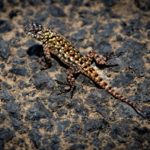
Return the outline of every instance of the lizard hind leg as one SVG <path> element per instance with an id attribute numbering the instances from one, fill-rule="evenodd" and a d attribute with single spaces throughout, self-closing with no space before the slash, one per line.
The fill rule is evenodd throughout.
<path id="1" fill-rule="evenodd" d="M 113 61 L 113 62 L 107 60 L 111 59 L 111 56 L 115 54 L 111 53 L 106 56 L 102 55 L 103 54 L 98 54 L 98 53 L 94 51 L 90 51 L 87 55 L 87 56 L 90 60 L 92 63 L 93 59 L 96 63 L 96 65 L 111 67 L 118 66 L 118 64 L 117 63 Z"/>
<path id="2" fill-rule="evenodd" d="M 90 51 L 87 55 L 88 58 L 91 58 L 91 62 L 93 59 L 95 60 L 96 64 L 101 65 L 106 65 L 107 62 L 107 58 L 104 56 L 100 54 L 98 54 L 94 51 Z"/>

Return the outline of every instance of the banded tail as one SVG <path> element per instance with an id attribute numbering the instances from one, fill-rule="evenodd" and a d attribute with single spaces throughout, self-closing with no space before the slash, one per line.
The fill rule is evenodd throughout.
<path id="1" fill-rule="evenodd" d="M 114 97 L 119 100 L 125 103 L 134 109 L 136 113 L 142 117 L 143 118 L 145 118 L 141 113 L 140 111 L 136 109 L 137 105 L 136 107 L 135 103 L 132 102 L 125 97 L 120 93 L 118 92 L 116 87 L 111 87 L 111 86 L 108 82 L 104 81 L 93 67 L 87 67 L 89 68 L 84 68 L 84 72 L 85 70 L 87 74 L 84 74 L 90 78 L 98 85 L 102 88 L 104 89 Z"/>

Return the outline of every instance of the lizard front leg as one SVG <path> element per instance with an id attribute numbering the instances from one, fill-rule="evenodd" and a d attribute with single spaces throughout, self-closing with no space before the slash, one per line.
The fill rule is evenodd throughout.
<path id="1" fill-rule="evenodd" d="M 50 67 L 51 65 L 51 55 L 49 49 L 44 47 L 44 55 L 41 59 L 41 62 L 44 67 L 42 68 L 46 69 Z"/>
<path id="2" fill-rule="evenodd" d="M 41 70 L 45 70 L 51 66 L 51 59 L 47 59 L 45 56 L 41 56 L 43 57 L 40 57 L 39 62 L 41 64 L 42 68 Z"/>
<path id="3" fill-rule="evenodd" d="M 69 84 L 70 88 L 71 89 L 69 89 L 71 93 L 71 98 L 73 95 L 73 94 L 75 87 L 75 75 L 79 73 L 80 73 L 80 71 L 76 69 L 72 68 L 69 68 L 67 71 L 67 80 Z"/>

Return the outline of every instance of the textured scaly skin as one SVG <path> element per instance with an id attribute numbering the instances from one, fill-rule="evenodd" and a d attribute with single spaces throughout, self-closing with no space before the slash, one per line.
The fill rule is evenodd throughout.
<path id="1" fill-rule="evenodd" d="M 81 73 L 88 77 L 98 85 L 102 88 L 106 90 L 113 96 L 119 100 L 131 106 L 140 116 L 144 117 L 136 108 L 135 104 L 130 101 L 119 93 L 116 87 L 111 87 L 109 83 L 103 80 L 97 72 L 92 66 L 92 60 L 91 58 L 87 56 L 83 56 L 70 42 L 61 35 L 57 33 L 52 30 L 43 28 L 41 25 L 31 24 L 29 24 L 29 25 L 25 27 L 25 32 L 30 36 L 41 42 L 43 42 L 42 43 L 44 50 L 44 54 L 47 59 L 50 60 L 52 54 L 56 56 L 65 64 L 70 68 L 72 68 L 76 73 L 76 71 Z"/>

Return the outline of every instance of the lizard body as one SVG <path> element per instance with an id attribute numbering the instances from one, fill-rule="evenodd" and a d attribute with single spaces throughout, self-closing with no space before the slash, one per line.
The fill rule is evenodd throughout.
<path id="1" fill-rule="evenodd" d="M 31 24 L 26 27 L 25 28 L 26 33 L 30 36 L 41 42 L 44 50 L 44 54 L 47 60 L 50 60 L 52 54 L 59 58 L 61 61 L 69 67 L 68 72 L 67 70 L 68 78 L 67 78 L 72 88 L 74 85 L 75 80 L 74 78 L 74 74 L 78 73 L 82 73 L 83 74 L 89 78 L 102 88 L 106 90 L 113 96 L 119 100 L 131 106 L 137 113 L 138 114 L 143 117 L 143 115 L 136 109 L 136 105 L 125 97 L 119 93 L 116 87 L 111 87 L 111 86 L 108 82 L 103 80 L 97 72 L 92 65 L 93 58 L 97 62 L 95 63 L 105 65 L 106 63 L 106 59 L 107 58 L 102 55 L 97 54 L 96 52 L 92 51 L 87 54 L 87 56 L 83 56 L 68 40 L 61 35 L 57 33 L 52 30 L 44 28 L 40 25 L 35 24 Z"/>

